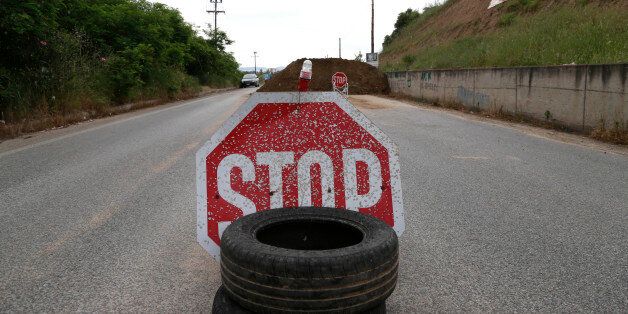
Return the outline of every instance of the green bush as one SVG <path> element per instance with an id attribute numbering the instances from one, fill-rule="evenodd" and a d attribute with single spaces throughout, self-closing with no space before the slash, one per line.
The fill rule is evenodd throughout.
<path id="1" fill-rule="evenodd" d="M 234 85 L 239 75 L 238 65 L 233 56 L 225 51 L 225 47 L 231 43 L 226 34 L 221 32 L 216 36 L 205 39 L 183 20 L 179 12 L 164 5 L 143 0 L 104 0 L 100 1 L 82 0 L 0 0 L 0 99 L 0 112 L 9 121 L 32 115 L 34 111 L 63 113 L 98 106 L 109 105 L 155 97 L 174 98 L 179 94 L 199 90 L 199 84 Z"/>
<path id="2" fill-rule="evenodd" d="M 512 12 L 508 12 L 510 13 L 506 13 L 501 16 L 499 22 L 498 21 L 498 26 L 502 27 L 507 26 L 509 26 L 513 24 L 516 18 L 516 14 Z"/>
<path id="3" fill-rule="evenodd" d="M 405 55 L 402 59 L 402 61 L 407 69 L 408 68 L 409 68 L 416 62 L 417 58 L 416 56 L 412 55 Z"/>
<path id="4" fill-rule="evenodd" d="M 413 10 L 409 8 L 406 11 L 399 14 L 396 22 L 394 25 L 395 28 L 392 34 L 385 37 L 383 45 L 388 46 L 398 35 L 403 29 L 411 23 L 419 18 L 421 14 L 417 11 Z"/>
<path id="5" fill-rule="evenodd" d="M 383 47 L 385 48 L 389 46 L 393 41 L 401 35 L 404 29 L 411 25 L 421 24 L 431 17 L 435 15 L 443 9 L 453 4 L 456 0 L 447 0 L 443 1 L 437 1 L 425 7 L 421 13 L 415 10 L 409 9 L 399 14 L 397 20 L 395 24 L 395 29 L 391 35 L 386 35 L 384 39 Z"/>
<path id="6" fill-rule="evenodd" d="M 506 2 L 506 10 L 509 12 L 532 12 L 537 10 L 539 6 L 539 0 L 513 0 Z"/>

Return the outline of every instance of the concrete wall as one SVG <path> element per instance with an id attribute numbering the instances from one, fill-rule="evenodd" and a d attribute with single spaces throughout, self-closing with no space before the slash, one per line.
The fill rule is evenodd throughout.
<path id="1" fill-rule="evenodd" d="M 608 129 L 617 126 L 628 131 L 628 64 L 616 64 L 614 65 L 588 65 L 541 67 L 475 69 L 397 72 L 387 73 L 392 92 L 409 96 L 428 102 L 451 103 L 461 104 L 469 108 L 478 108 L 489 111 L 501 111 L 513 114 L 520 114 L 543 120 L 549 116 L 553 121 L 571 128 L 587 131 L 599 127 L 603 122 Z"/>

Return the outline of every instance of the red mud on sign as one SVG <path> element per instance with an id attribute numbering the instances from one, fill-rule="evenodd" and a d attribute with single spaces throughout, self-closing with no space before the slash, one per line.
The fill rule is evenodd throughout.
<path id="1" fill-rule="evenodd" d="M 206 158 L 208 237 L 220 244 L 218 222 L 229 222 L 243 216 L 243 210 L 225 199 L 225 188 L 243 197 L 240 201 L 253 206 L 255 212 L 277 207 L 296 207 L 304 203 L 299 201 L 300 192 L 309 197 L 312 206 L 333 205 L 338 208 L 346 208 L 345 185 L 345 164 L 355 168 L 356 194 L 363 196 L 370 193 L 380 198 L 374 198 L 374 205 L 364 208 L 358 208 L 360 212 L 376 217 L 393 226 L 394 217 L 390 210 L 393 206 L 388 152 L 379 142 L 358 124 L 338 106 L 332 103 L 307 103 L 303 104 L 261 104 L 256 106 Z M 368 163 L 358 159 L 348 163 L 349 153 L 357 151 L 372 152 L 381 167 L 369 167 Z M 311 188 L 299 188 L 299 175 L 306 178 L 309 171 Z M 310 160 L 312 156 L 317 156 L 323 160 L 329 160 L 330 169 Z M 272 182 L 278 182 L 278 176 L 270 176 L 273 166 L 276 174 L 280 173 L 282 185 L 271 189 Z M 226 160 L 233 160 L 239 164 L 225 168 Z M 220 179 L 219 168 L 229 174 Z M 381 191 L 372 191 L 374 182 Z M 377 171 L 377 178 L 373 178 L 373 169 Z M 228 185 L 219 187 L 219 180 Z M 248 169 L 238 165 L 253 165 Z M 281 162 L 277 163 L 276 156 L 281 156 Z M 381 187 L 378 181 L 381 177 Z M 231 169 L 228 173 L 224 169 Z"/>

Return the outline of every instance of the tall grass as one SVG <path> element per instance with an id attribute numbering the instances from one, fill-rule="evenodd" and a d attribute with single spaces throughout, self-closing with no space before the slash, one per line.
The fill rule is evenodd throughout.
<path id="1" fill-rule="evenodd" d="M 416 53 L 412 54 L 415 58 L 413 63 L 409 65 L 402 61 L 385 65 L 385 70 L 404 70 L 408 67 L 414 69 L 445 68 L 529 66 L 541 65 L 615 63 L 628 62 L 628 13 L 610 9 L 593 8 L 595 7 L 562 7 L 554 10 L 541 12 L 535 15 L 518 15 L 494 32 L 484 35 L 467 37 L 436 46 L 422 48 Z"/>
<path id="2" fill-rule="evenodd" d="M 108 101 L 102 79 L 102 69 L 97 59 L 85 52 L 85 39 L 82 33 L 64 33 L 60 32 L 54 35 L 54 39 L 49 42 L 48 61 L 37 67 L 25 67 L 17 71 L 10 71 L 0 68 L 0 102 L 1 119 L 11 122 L 35 115 L 46 115 L 53 112 L 61 114 L 74 111 L 88 107 L 103 105 Z"/>

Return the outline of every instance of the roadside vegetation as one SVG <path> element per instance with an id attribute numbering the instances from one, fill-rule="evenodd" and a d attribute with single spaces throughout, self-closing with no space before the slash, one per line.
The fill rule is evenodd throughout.
<path id="1" fill-rule="evenodd" d="M 429 6 L 421 12 L 410 9 L 399 14 L 394 32 L 385 38 L 384 49 L 380 57 L 380 67 L 384 72 L 414 70 L 558 65 L 575 64 L 607 64 L 628 62 L 628 1 L 621 0 L 509 0 L 491 9 L 487 9 L 487 1 L 467 0 L 446 0 Z M 599 127 L 587 134 L 596 139 L 617 144 L 628 145 L 628 133 L 624 124 L 620 123 L 608 128 L 602 121 Z M 551 128 L 561 128 L 554 124 L 548 111 L 547 121 L 530 121 L 523 117 L 483 112 L 488 116 L 538 125 Z"/>
<path id="2" fill-rule="evenodd" d="M 458 24 L 451 20 L 451 25 L 439 27 L 434 21 L 446 7 L 460 0 L 450 0 L 442 4 L 429 7 L 421 13 L 410 10 L 400 14 L 394 32 L 386 38 L 385 47 L 381 57 L 384 71 L 414 69 L 527 66 L 567 64 L 590 64 L 627 62 L 628 55 L 628 10 L 622 9 L 625 4 L 613 5 L 613 0 L 603 4 L 580 0 L 573 4 L 550 3 L 542 0 L 510 0 L 497 7 L 498 14 L 478 16 L 476 20 Z M 426 27 L 427 22 L 434 22 L 435 27 Z"/>
<path id="3" fill-rule="evenodd" d="M 537 119 L 518 113 L 514 114 L 505 112 L 501 110 L 481 110 L 478 108 L 470 109 L 465 107 L 459 103 L 453 102 L 426 102 L 422 99 L 400 94 L 391 94 L 389 98 L 403 101 L 420 106 L 431 106 L 448 110 L 453 110 L 481 117 L 523 124 L 547 129 L 576 134 L 580 134 L 604 142 L 619 145 L 628 145 L 628 132 L 622 129 L 622 125 L 616 124 L 610 128 L 605 127 L 604 123 L 590 132 L 583 132 L 569 128 L 557 122 L 551 118 L 551 113 L 548 112 L 545 119 Z"/>
<path id="4" fill-rule="evenodd" d="M 207 86 L 218 88 L 237 85 L 240 78 L 237 61 L 225 49 L 231 42 L 225 33 L 200 35 L 198 30 L 185 22 L 178 11 L 161 4 L 155 4 L 142 0 L 103 0 L 99 1 L 79 0 L 1 0 L 0 6 L 0 124 L 7 125 L 37 119 L 80 114 L 84 117 L 96 115 L 100 112 L 115 112 L 115 108 L 124 103 L 173 99 L 195 94 Z M 5 127 L 0 137 L 9 135 Z"/>
<path id="5" fill-rule="evenodd" d="M 392 44 L 401 34 L 402 32 L 407 31 L 407 27 L 412 24 L 413 25 L 420 25 L 431 17 L 432 17 L 447 6 L 452 4 L 455 0 L 449 0 L 442 2 L 435 2 L 431 4 L 426 7 L 420 12 L 416 10 L 410 9 L 410 8 L 403 12 L 398 15 L 398 18 L 394 26 L 395 28 L 392 34 L 385 36 L 383 45 L 385 49 Z"/>

